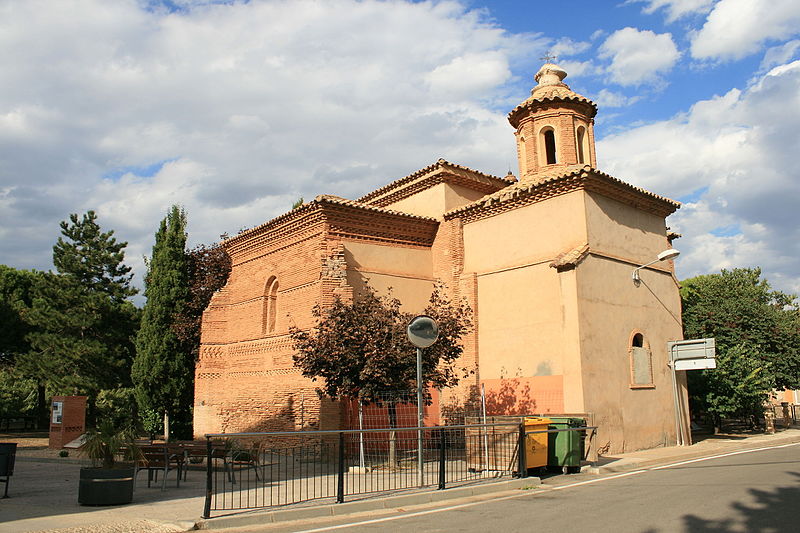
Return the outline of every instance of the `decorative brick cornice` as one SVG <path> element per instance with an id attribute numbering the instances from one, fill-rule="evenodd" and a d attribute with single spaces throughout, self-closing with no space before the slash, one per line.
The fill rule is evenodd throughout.
<path id="1" fill-rule="evenodd" d="M 570 109 L 585 115 L 591 119 L 597 114 L 597 106 L 591 100 L 573 91 L 565 84 L 534 88 L 531 96 L 511 111 L 508 115 L 508 120 L 515 129 L 523 119 L 532 113 L 550 109 Z"/>
<path id="2" fill-rule="evenodd" d="M 235 264 L 248 259 L 254 253 L 263 253 L 315 235 L 326 235 L 365 239 L 402 244 L 431 246 L 438 224 L 436 219 L 410 214 L 349 200 L 331 195 L 320 195 L 310 202 L 223 242 L 223 246 L 231 256 Z"/>
<path id="3" fill-rule="evenodd" d="M 466 223 L 490 217 L 506 211 L 578 190 L 585 190 L 602 195 L 662 217 L 666 217 L 680 207 L 680 203 L 665 197 L 654 194 L 642 188 L 636 187 L 586 165 L 567 169 L 561 174 L 539 178 L 535 181 L 522 181 L 472 203 L 447 212 L 444 216 L 445 220 L 460 218 Z"/>
<path id="4" fill-rule="evenodd" d="M 461 186 L 487 194 L 493 193 L 509 185 L 514 181 L 483 173 L 464 166 L 451 163 L 440 158 L 437 162 L 365 195 L 358 199 L 357 202 L 382 207 L 394 203 L 439 183 L 449 183 Z"/>

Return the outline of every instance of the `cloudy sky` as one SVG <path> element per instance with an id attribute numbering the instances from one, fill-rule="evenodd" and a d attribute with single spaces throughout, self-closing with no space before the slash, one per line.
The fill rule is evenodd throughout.
<path id="1" fill-rule="evenodd" d="M 599 104 L 597 126 L 599 167 L 619 178 L 685 203 L 667 223 L 680 234 L 679 278 L 740 266 L 761 266 L 776 289 L 800 293 L 800 133 L 800 3 L 796 0 L 572 0 L 569 9 L 538 0 L 357 1 L 353 0 L 262 0 L 217 2 L 206 0 L 0 0 L 0 262 L 18 268 L 49 269 L 59 221 L 94 208 L 102 226 L 128 242 L 127 257 L 141 286 L 144 256 L 151 251 L 154 230 L 172 203 L 182 204 L 188 212 L 190 244 L 209 243 L 287 211 L 295 200 L 329 192 L 352 199 L 442 158 L 496 175 L 517 172 L 513 131 L 504 116 L 528 95 L 542 57 L 549 51 L 568 72 L 567 84 Z"/>

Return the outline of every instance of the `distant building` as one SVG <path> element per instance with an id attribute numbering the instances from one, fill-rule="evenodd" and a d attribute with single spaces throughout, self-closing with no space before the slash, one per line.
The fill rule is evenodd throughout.
<path id="1" fill-rule="evenodd" d="M 514 413 L 591 413 L 600 429 L 597 444 L 606 451 L 619 452 L 675 443 L 676 433 L 674 399 L 666 343 L 682 338 L 678 284 L 669 261 L 642 269 L 640 285 L 631 279 L 633 268 L 651 261 L 671 244 L 665 220 L 680 204 L 597 171 L 593 128 L 596 105 L 564 84 L 565 71 L 550 62 L 539 69 L 531 96 L 508 114 L 516 135 L 520 178 L 492 176 L 441 160 L 353 201 L 326 195 L 223 242 L 234 263 L 228 283 L 213 299 L 203 318 L 202 344 L 196 372 L 195 433 L 339 427 L 340 406 L 317 396 L 314 384 L 293 367 L 289 325 L 305 328 L 313 326 L 312 306 L 358 295 L 366 281 L 380 292 L 390 287 L 409 312 L 423 309 L 436 279 L 444 280 L 455 298 L 467 298 L 474 311 L 475 330 L 466 340 L 462 364 L 475 369 L 475 375 L 454 390 L 441 392 L 440 405 L 460 401 L 482 383 L 495 403 L 490 409 Z M 682 402 L 686 402 L 685 377 L 678 379 Z"/>

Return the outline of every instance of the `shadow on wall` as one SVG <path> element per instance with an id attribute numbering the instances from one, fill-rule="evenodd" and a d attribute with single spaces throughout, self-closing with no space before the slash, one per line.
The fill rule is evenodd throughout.
<path id="1" fill-rule="evenodd" d="M 751 506 L 738 502 L 731 505 L 732 509 L 730 517 L 718 520 L 711 519 L 707 520 L 693 514 L 684 516 L 685 531 L 692 533 L 718 533 L 739 531 L 760 532 L 788 531 L 795 530 L 797 521 L 797 503 L 800 499 L 800 485 L 778 487 L 773 491 L 750 489 L 749 493 L 756 502 Z M 787 472 L 793 476 L 800 482 L 800 473 L 794 472 Z"/>
<path id="2" fill-rule="evenodd" d="M 308 398 L 303 397 L 299 403 L 291 394 L 277 411 L 262 406 L 263 414 L 258 417 L 252 417 L 253 407 L 249 406 L 245 409 L 231 409 L 228 415 L 228 419 L 224 425 L 223 432 L 265 432 L 311 430 L 318 429 L 319 424 L 317 416 L 319 409 L 319 401 L 316 395 L 314 405 L 310 405 Z M 249 412 L 247 417 L 249 422 L 245 424 L 237 423 L 243 416 L 244 412 Z M 234 427 L 236 431 L 230 431 Z"/>
<path id="3" fill-rule="evenodd" d="M 499 387 L 495 389 L 490 389 L 486 391 L 486 410 L 487 414 L 498 415 L 522 415 L 536 412 L 537 402 L 532 396 L 530 383 L 525 382 L 519 377 L 513 378 L 501 378 Z"/>

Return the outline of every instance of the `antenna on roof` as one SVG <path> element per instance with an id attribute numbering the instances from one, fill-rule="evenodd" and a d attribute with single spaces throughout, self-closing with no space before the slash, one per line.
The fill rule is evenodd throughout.
<path id="1" fill-rule="evenodd" d="M 555 55 L 551 55 L 551 51 L 547 51 L 544 57 L 538 58 L 541 60 L 547 63 L 549 63 L 554 62 L 559 57 Z"/>

